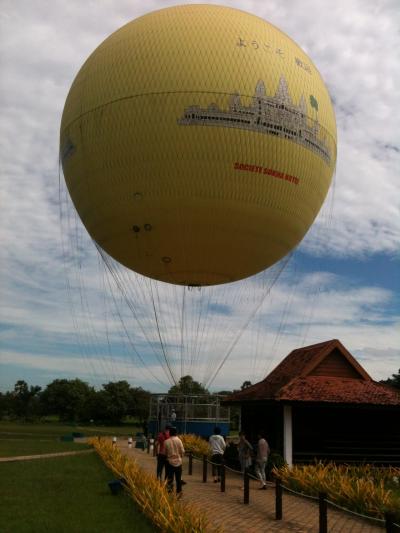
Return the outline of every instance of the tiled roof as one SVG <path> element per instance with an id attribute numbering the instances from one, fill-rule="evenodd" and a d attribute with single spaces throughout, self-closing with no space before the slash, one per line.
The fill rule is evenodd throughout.
<path id="1" fill-rule="evenodd" d="M 372 381 L 367 381 L 359 379 L 317 376 L 308 376 L 304 378 L 298 378 L 282 388 L 276 396 L 276 399 L 283 400 L 318 402 L 355 403 L 382 405 L 400 405 L 400 392 L 389 386 Z"/>
<path id="2" fill-rule="evenodd" d="M 310 346 L 294 350 L 262 381 L 232 395 L 225 400 L 230 403 L 262 400 L 347 403 L 385 405 L 400 405 L 400 392 L 393 388 L 373 381 L 361 366 L 339 341 L 335 339 Z M 343 357 L 343 368 L 349 367 L 354 377 L 327 375 L 320 375 L 321 371 L 317 372 L 318 368 L 322 368 L 321 364 L 335 351 L 340 361 Z M 330 367 L 324 366 L 325 372 Z"/>

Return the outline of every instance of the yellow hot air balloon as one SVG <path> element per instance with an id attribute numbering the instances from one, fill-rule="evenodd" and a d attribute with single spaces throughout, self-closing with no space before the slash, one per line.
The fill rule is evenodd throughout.
<path id="1" fill-rule="evenodd" d="M 301 241 L 318 213 L 328 191 L 336 163 L 336 124 L 330 97 L 318 71 L 308 56 L 284 33 L 260 18 L 235 9 L 211 5 L 186 5 L 159 10 L 132 21 L 111 35 L 92 53 L 76 76 L 67 98 L 61 123 L 60 155 L 67 185 L 74 204 L 91 237 L 111 256 L 134 271 L 158 280 L 183 285 L 212 285 L 238 280 L 262 271 L 282 258 Z"/>

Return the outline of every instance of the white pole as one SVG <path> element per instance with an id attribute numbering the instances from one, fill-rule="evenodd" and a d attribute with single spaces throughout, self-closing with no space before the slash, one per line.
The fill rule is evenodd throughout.
<path id="1" fill-rule="evenodd" d="M 290 468 L 293 464 L 293 450 L 292 421 L 292 406 L 288 405 L 284 405 L 283 412 L 283 430 L 284 458 Z"/>

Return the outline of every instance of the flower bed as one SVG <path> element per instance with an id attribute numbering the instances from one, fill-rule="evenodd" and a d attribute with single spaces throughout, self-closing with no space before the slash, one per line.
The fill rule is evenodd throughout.
<path id="1" fill-rule="evenodd" d="M 204 455 L 210 456 L 210 451 L 209 446 L 207 441 L 200 437 L 192 434 L 183 434 L 178 436 L 182 441 L 186 452 L 191 452 L 197 457 L 201 457 Z"/>
<path id="2" fill-rule="evenodd" d="M 280 478 L 283 484 L 296 491 L 315 496 L 320 492 L 326 492 L 329 500 L 350 510 L 376 518 L 384 518 L 384 512 L 393 512 L 396 521 L 400 521 L 400 469 L 391 467 L 379 468 L 369 465 L 356 466 L 338 465 L 329 463 L 304 466 L 284 467 L 274 470 L 274 474 Z"/>
<path id="3" fill-rule="evenodd" d="M 106 464 L 118 478 L 123 478 L 126 489 L 132 498 L 146 516 L 164 533 L 204 533 L 213 531 L 217 533 L 217 530 L 210 528 L 205 515 L 186 503 L 177 500 L 175 494 L 167 492 L 165 483 L 160 483 L 155 476 L 148 473 L 141 469 L 135 460 L 129 458 L 121 453 L 119 449 L 107 440 L 100 438 L 94 438 L 89 441 Z"/>

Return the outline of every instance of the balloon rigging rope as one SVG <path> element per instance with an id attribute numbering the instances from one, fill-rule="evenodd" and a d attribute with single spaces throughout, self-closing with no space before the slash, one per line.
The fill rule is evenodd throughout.
<path id="1" fill-rule="evenodd" d="M 61 174 L 62 176 L 61 166 L 59 161 L 59 193 L 60 225 L 62 249 L 65 277 L 68 299 L 75 336 L 80 351 L 90 371 L 93 376 L 99 377 L 99 373 L 98 362 L 102 367 L 105 376 L 108 371 L 104 359 L 95 348 L 97 343 L 97 336 L 92 336 L 88 322 L 90 322 L 93 330 L 91 313 L 89 311 L 87 299 L 83 296 L 83 283 L 81 273 L 81 261 L 76 255 L 82 248 L 79 241 L 79 229 L 77 215 L 68 197 L 66 189 L 62 185 Z M 74 287 L 78 289 L 80 305 L 80 309 L 86 316 L 87 320 L 78 319 L 78 314 L 73 295 L 73 288 L 71 285 L 71 276 L 75 277 L 75 282 Z M 93 351 L 97 352 L 97 365 L 93 361 Z M 74 226 L 71 225 L 71 219 L 74 219 Z"/>
<path id="2" fill-rule="evenodd" d="M 112 268 L 112 265 L 108 257 L 99 246 L 95 242 L 95 245 L 103 260 L 108 270 L 112 276 L 117 287 L 122 295 L 125 302 L 139 326 L 146 339 L 153 351 L 160 364 L 165 371 L 163 361 L 154 349 L 152 341 L 147 336 L 146 329 L 142 324 L 138 317 L 136 310 L 133 304 L 130 300 L 124 288 L 123 282 L 118 275 L 118 272 Z M 168 375 L 167 371 L 166 373 L 167 377 Z M 123 317 L 120 315 L 121 319 Z"/>
<path id="3" fill-rule="evenodd" d="M 172 380 L 175 385 L 177 385 L 177 382 L 175 377 L 172 371 L 169 361 L 161 334 L 160 329 L 158 315 L 154 300 L 154 296 L 151 282 L 150 284 L 150 291 L 153 310 L 156 322 L 157 331 L 164 359 L 165 362 L 169 373 Z"/>
<path id="4" fill-rule="evenodd" d="M 127 338 L 134 353 L 140 362 L 143 366 L 144 370 L 150 374 L 154 379 L 164 386 L 166 384 L 158 378 L 148 367 L 145 361 L 136 348 L 132 340 L 121 313 L 118 305 L 116 301 L 115 295 L 112 289 L 111 283 L 109 278 L 107 276 L 107 279 L 111 294 L 114 301 L 116 311 L 125 333 L 126 338 Z"/>
<path id="5" fill-rule="evenodd" d="M 184 285 L 182 292 L 181 316 L 181 344 L 180 348 L 181 366 L 181 377 L 183 377 L 184 373 L 184 363 L 183 365 L 184 357 L 184 339 L 185 317 L 185 302 L 186 288 Z"/>
<path id="6" fill-rule="evenodd" d="M 115 285 L 139 326 L 170 382 L 176 383 L 176 377 L 172 366 L 174 358 L 169 355 L 167 347 L 176 344 L 170 338 L 175 332 L 180 331 L 180 359 L 180 377 L 186 372 L 193 373 L 203 365 L 203 385 L 210 386 L 223 367 L 253 318 L 257 314 L 288 261 L 284 264 L 270 286 L 266 271 L 258 278 L 262 284 L 262 289 L 265 293 L 242 325 L 238 328 L 238 316 L 228 317 L 218 306 L 229 306 L 229 309 L 244 308 L 246 304 L 255 303 L 260 286 L 254 280 L 243 280 L 233 292 L 230 286 L 203 287 L 199 289 L 167 285 L 167 289 L 161 284 L 151 280 L 150 285 L 138 275 L 126 272 L 120 265 L 115 266 L 113 261 L 96 245 L 103 264 L 115 308 L 131 346 L 134 346 L 125 324 L 125 319 L 121 312 L 110 283 L 109 276 L 113 277 Z M 84 284 L 81 258 L 77 256 L 72 264 L 75 265 L 75 287 L 78 291 L 80 306 L 89 321 L 76 320 L 77 315 L 70 278 L 66 274 L 66 283 L 72 314 L 72 321 L 81 351 L 94 374 L 98 374 L 98 368 L 86 347 L 91 346 L 91 354 L 97 351 L 95 347 L 99 345 L 99 339 L 93 325 L 93 318 L 86 295 L 83 291 Z M 61 234 L 64 267 L 67 271 L 67 257 L 66 244 L 73 242 L 68 238 L 72 235 L 78 255 L 82 253 L 82 234 L 75 210 L 75 226 L 71 227 L 71 217 L 68 213 L 68 202 L 62 197 L 61 174 L 59 170 L 59 193 Z M 141 300 L 143 306 L 148 296 L 144 291 L 146 283 L 150 289 L 150 296 L 155 324 L 162 353 L 162 358 L 148 335 L 132 302 Z M 103 306 L 105 310 L 105 333 L 109 357 L 107 362 L 103 352 L 97 357 L 104 369 L 115 375 L 108 323 L 107 301 L 104 296 Z M 284 309 L 271 351 L 274 352 L 281 339 L 287 323 L 289 311 L 297 285 L 292 283 L 292 288 Z M 319 286 L 311 295 L 310 311 L 303 325 L 303 346 L 307 338 L 312 318 L 313 303 L 321 291 Z M 332 224 L 335 186 L 334 180 L 326 219 L 328 227 Z M 255 330 L 256 338 L 256 348 L 253 358 L 253 373 L 259 356 L 260 328 L 261 320 Z M 159 383 L 164 384 L 156 375 L 147 368 L 148 364 L 134 348 L 135 354 L 143 366 Z M 171 294 L 175 299 L 176 305 L 172 312 L 165 311 L 171 303 Z M 323 225 L 316 228 L 317 237 L 324 230 Z M 226 352 L 222 347 L 229 342 Z M 65 221 L 67 226 L 65 239 Z M 234 339 L 228 339 L 235 333 Z M 210 323 L 213 327 L 210 334 Z M 132 296 L 132 290 L 137 294 Z M 105 285 L 103 277 L 103 290 Z"/>
<path id="7" fill-rule="evenodd" d="M 326 210 L 328 214 L 322 213 L 322 219 L 320 225 L 316 227 L 315 234 L 316 234 L 315 238 L 317 242 L 321 242 L 321 236 L 323 236 L 324 244 L 330 241 L 326 234 L 330 232 L 326 231 L 332 228 L 333 218 L 334 204 L 336 184 L 336 172 L 334 171 L 332 179 L 332 185 L 328 193 L 328 204 Z M 301 342 L 301 347 L 305 346 L 313 318 L 315 315 L 316 308 L 320 298 L 319 298 L 323 291 L 322 285 L 321 281 L 314 289 L 307 294 L 309 298 L 311 294 L 311 303 L 309 307 L 308 317 L 304 325 L 304 333 Z"/>
<path id="8" fill-rule="evenodd" d="M 283 261 L 281 267 L 272 283 L 269 287 L 256 307 L 250 315 L 245 323 L 242 327 L 238 332 L 235 338 L 228 349 L 223 359 L 211 377 L 207 382 L 207 387 L 211 386 L 211 385 L 219 373 L 229 357 L 243 333 L 246 328 L 252 319 L 256 314 L 262 305 L 280 276 L 284 269 L 287 263 L 288 259 Z"/>

